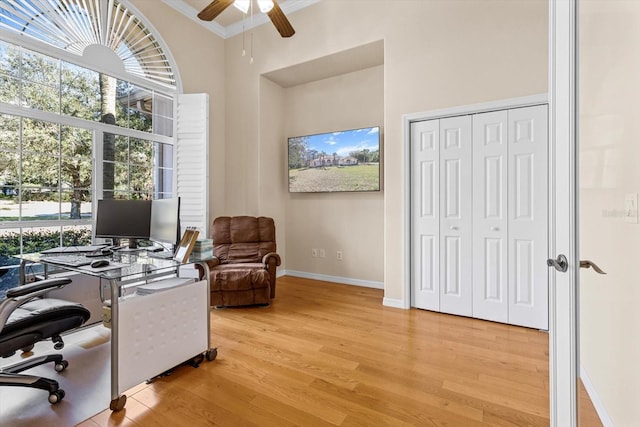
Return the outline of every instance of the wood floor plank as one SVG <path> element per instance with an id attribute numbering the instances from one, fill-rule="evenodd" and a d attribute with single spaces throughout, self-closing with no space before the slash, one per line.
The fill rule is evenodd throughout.
<path id="1" fill-rule="evenodd" d="M 278 279 L 278 296 L 269 307 L 230 308 L 211 310 L 211 343 L 218 347 L 218 358 L 197 368 L 180 366 L 173 374 L 132 390 L 125 409 L 118 413 L 104 412 L 83 423 L 82 427 L 103 426 L 250 426 L 501 426 L 507 427 L 547 426 L 549 422 L 548 334 L 535 330 L 420 310 L 403 310 L 382 306 L 383 291 L 284 276 Z"/>

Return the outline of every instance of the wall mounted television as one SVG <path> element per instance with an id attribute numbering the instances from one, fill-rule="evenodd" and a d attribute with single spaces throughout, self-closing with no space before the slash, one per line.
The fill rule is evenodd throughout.
<path id="1" fill-rule="evenodd" d="M 381 187 L 381 171 L 380 166 L 381 154 L 381 143 L 380 126 L 369 127 L 293 137 L 288 137 L 288 187 L 290 193 L 302 193 L 357 192 L 380 191 Z"/>

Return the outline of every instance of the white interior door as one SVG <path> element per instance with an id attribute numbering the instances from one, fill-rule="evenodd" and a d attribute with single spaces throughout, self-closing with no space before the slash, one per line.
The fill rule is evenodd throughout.
<path id="1" fill-rule="evenodd" d="M 430 120 L 411 123 L 411 159 L 412 175 L 411 180 L 412 202 L 412 273 L 412 306 L 419 308 L 437 311 L 440 309 L 439 298 L 440 283 L 439 268 L 439 179 L 439 120 Z"/>
<path id="2" fill-rule="evenodd" d="M 473 317 L 506 323 L 508 319 L 507 258 L 508 247 L 507 208 L 508 203 L 507 190 L 507 146 L 508 111 L 504 110 L 474 115 L 473 120 L 473 298 Z"/>
<path id="3" fill-rule="evenodd" d="M 472 180 L 472 136 L 471 125 L 472 115 L 453 117 L 440 120 L 440 311 L 448 313 L 468 316 L 472 315 Z"/>

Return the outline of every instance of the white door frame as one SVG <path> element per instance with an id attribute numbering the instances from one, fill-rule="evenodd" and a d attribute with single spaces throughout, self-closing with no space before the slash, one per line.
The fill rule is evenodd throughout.
<path id="1" fill-rule="evenodd" d="M 555 257 L 563 253 L 568 261 L 567 273 L 558 273 L 552 269 L 550 285 L 550 339 L 549 343 L 550 373 L 550 426 L 574 427 L 578 424 L 577 409 L 578 347 L 578 318 L 577 291 L 579 272 L 577 208 L 578 204 L 576 140 L 577 131 L 576 114 L 577 110 L 576 93 L 577 0 L 549 0 L 549 81 L 550 103 L 550 140 L 552 149 L 550 153 L 551 189 L 550 256 Z"/>

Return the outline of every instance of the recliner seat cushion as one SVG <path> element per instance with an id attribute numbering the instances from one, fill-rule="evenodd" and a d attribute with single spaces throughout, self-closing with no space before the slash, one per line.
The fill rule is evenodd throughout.
<path id="1" fill-rule="evenodd" d="M 249 263 L 240 267 L 237 264 L 233 265 L 220 265 L 211 270 L 211 281 L 210 285 L 211 291 L 219 290 L 226 291 L 232 291 L 256 289 L 265 288 L 269 287 L 270 278 L 268 273 L 264 268 L 263 264 Z"/>

